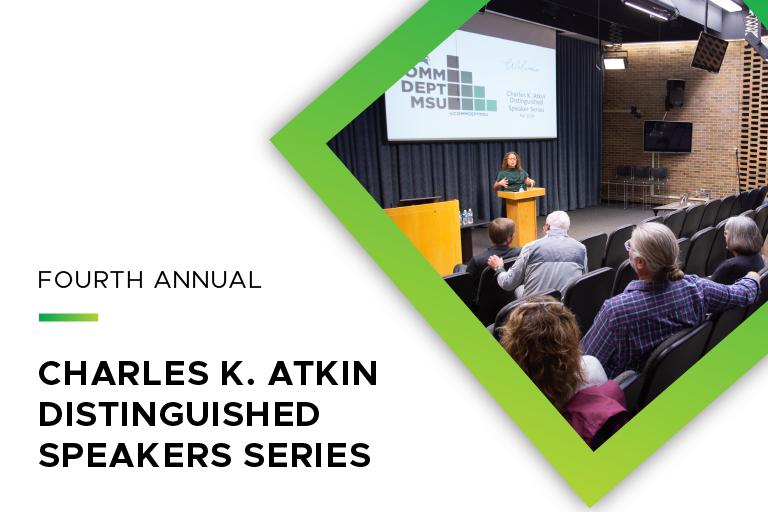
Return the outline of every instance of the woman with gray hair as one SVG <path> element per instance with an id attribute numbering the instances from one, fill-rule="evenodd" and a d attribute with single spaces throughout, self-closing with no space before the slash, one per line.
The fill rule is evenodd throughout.
<path id="1" fill-rule="evenodd" d="M 731 285 L 748 272 L 757 272 L 765 266 L 761 254 L 762 236 L 755 222 L 748 217 L 739 216 L 730 218 L 726 223 L 724 232 L 727 248 L 735 257 L 724 261 L 720 264 L 711 277 L 714 282 L 727 285 Z"/>
<path id="2" fill-rule="evenodd" d="M 668 227 L 658 223 L 646 223 L 636 227 L 630 240 L 625 244 L 631 264 L 640 279 L 630 283 L 623 293 L 606 301 L 597 316 L 593 325 L 582 340 L 583 354 L 597 357 L 610 380 L 628 370 L 638 371 L 644 366 L 653 350 L 662 342 L 682 329 L 696 326 L 705 320 L 707 314 L 743 307 L 756 301 L 760 292 L 759 275 L 752 271 L 730 287 L 691 275 L 685 276 L 676 264 L 679 250 L 676 238 Z"/>

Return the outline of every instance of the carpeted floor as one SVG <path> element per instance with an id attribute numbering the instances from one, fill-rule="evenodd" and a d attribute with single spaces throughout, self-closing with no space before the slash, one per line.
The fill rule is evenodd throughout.
<path id="1" fill-rule="evenodd" d="M 577 241 L 594 234 L 605 233 L 609 234 L 618 227 L 628 224 L 637 224 L 646 218 L 654 216 L 651 209 L 643 211 L 639 204 L 624 211 L 621 205 L 610 205 L 606 203 L 602 203 L 595 206 L 574 210 L 567 212 L 571 221 L 569 235 Z M 487 233 L 487 228 L 473 229 L 473 253 L 478 254 L 485 251 L 492 244 Z M 536 218 L 539 238 L 543 236 L 541 230 L 545 222 L 546 216 L 540 216 Z"/>

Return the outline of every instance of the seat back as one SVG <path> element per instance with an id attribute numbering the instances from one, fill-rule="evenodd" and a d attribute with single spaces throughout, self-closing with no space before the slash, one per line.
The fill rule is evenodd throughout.
<path id="1" fill-rule="evenodd" d="M 690 238 L 701 228 L 699 228 L 706 204 L 697 204 L 689 207 L 680 233 L 678 238 Z"/>
<path id="2" fill-rule="evenodd" d="M 644 219 L 641 223 L 641 224 L 653 222 L 662 223 L 663 225 L 664 217 L 658 216 L 654 216 Z"/>
<path id="3" fill-rule="evenodd" d="M 604 302 L 611 297 L 611 293 L 616 273 L 614 268 L 606 267 L 588 273 L 572 280 L 567 286 L 563 295 L 563 303 L 576 317 L 582 336 L 587 333 Z"/>
<path id="4" fill-rule="evenodd" d="M 672 231 L 676 238 L 680 238 L 680 233 L 682 229 L 687 212 L 687 209 L 681 209 L 673 212 L 667 215 L 664 220 L 664 224 Z"/>
<path id="5" fill-rule="evenodd" d="M 489 267 L 487 267 L 482 271 L 475 300 L 475 314 L 484 326 L 492 324 L 499 310 L 509 303 L 515 300 L 514 290 L 508 291 L 503 290 L 498 284 L 496 278 L 494 270 Z M 513 266 L 517 258 L 504 259 L 504 268 L 507 270 Z"/>
<path id="6" fill-rule="evenodd" d="M 710 201 L 706 203 L 704 211 L 699 225 L 699 229 L 703 229 L 707 227 L 712 227 L 716 225 L 715 221 L 722 201 L 720 199 L 716 199 Z"/>
<path id="7" fill-rule="evenodd" d="M 616 177 L 620 179 L 623 179 L 628 180 L 631 176 L 631 168 L 628 166 L 617 166 L 616 171 Z"/>
<path id="8" fill-rule="evenodd" d="M 767 302 L 768 302 L 768 266 L 760 271 L 761 283 L 761 291 L 760 295 L 755 303 L 751 305 L 747 306 L 745 315 L 744 320 L 748 319 L 751 315 Z"/>
<path id="9" fill-rule="evenodd" d="M 630 264 L 629 258 L 622 263 L 617 270 L 612 289 L 611 297 L 614 297 L 624 292 L 624 291 L 630 282 L 638 279 L 637 274 Z"/>
<path id="10" fill-rule="evenodd" d="M 600 268 L 605 257 L 606 246 L 608 235 L 604 233 L 593 235 L 585 238 L 579 241 L 586 247 L 587 252 L 588 270 L 591 271 Z"/>
<path id="11" fill-rule="evenodd" d="M 751 209 L 756 209 L 761 206 L 766 197 L 768 193 L 768 186 L 763 186 L 758 189 L 758 193 L 756 195 L 754 202 L 751 206 Z"/>
<path id="12" fill-rule="evenodd" d="M 647 180 L 650 176 L 650 169 L 647 167 L 633 167 L 633 171 L 634 179 L 643 180 Z"/>
<path id="13" fill-rule="evenodd" d="M 765 239 L 765 233 L 766 225 L 768 222 L 768 204 L 759 206 L 756 210 L 756 214 L 754 220 L 760 232 L 763 236 L 763 239 Z"/>
<path id="14" fill-rule="evenodd" d="M 743 212 L 738 216 L 742 216 L 747 217 L 753 220 L 754 221 L 756 217 L 756 211 L 754 210 L 748 210 Z"/>
<path id="15" fill-rule="evenodd" d="M 737 195 L 725 196 L 721 201 L 719 210 L 715 220 L 714 225 L 716 225 L 731 216 L 731 211 L 733 208 Z"/>
<path id="16" fill-rule="evenodd" d="M 668 176 L 668 168 L 651 168 L 650 171 L 652 177 L 656 180 L 666 180 Z"/>
<path id="17" fill-rule="evenodd" d="M 688 238 L 679 238 L 677 241 L 679 249 L 679 254 L 677 263 L 679 268 L 684 271 L 688 257 L 690 253 L 691 240 Z"/>
<path id="18" fill-rule="evenodd" d="M 498 342 L 501 338 L 501 328 L 507 321 L 511 312 L 529 298 L 523 298 L 514 301 L 508 304 L 501 309 L 497 315 L 493 324 L 487 328 Z M 539 295 L 553 297 L 555 300 L 560 301 L 561 297 L 560 291 L 556 289 L 549 289 L 541 292 Z"/>
<path id="19" fill-rule="evenodd" d="M 713 323 L 713 329 L 702 352 L 701 357 L 705 355 L 717 345 L 737 327 L 739 326 L 744 319 L 747 307 L 743 307 L 736 309 L 717 313 L 711 316 L 711 320 Z"/>
<path id="20" fill-rule="evenodd" d="M 749 193 L 749 191 L 741 191 L 737 196 L 730 213 L 729 217 L 737 216 L 742 213 L 745 209 L 746 200 Z"/>
<path id="21" fill-rule="evenodd" d="M 467 307 L 471 307 L 473 288 L 473 283 L 474 279 L 471 273 L 461 272 L 463 273 L 456 273 L 444 276 L 444 280 L 464 303 Z"/>
<path id="22" fill-rule="evenodd" d="M 756 209 L 755 203 L 760 190 L 759 188 L 756 188 L 749 190 L 745 201 L 742 205 L 743 211 L 753 210 Z"/>
<path id="23" fill-rule="evenodd" d="M 644 382 L 644 376 L 641 372 L 627 371 L 613 379 L 620 387 L 624 391 L 626 407 L 630 419 L 634 416 L 637 411 L 637 405 Z"/>
<path id="24" fill-rule="evenodd" d="M 645 381 L 639 400 L 639 405 L 642 409 L 671 385 L 698 361 L 712 329 L 712 322 L 706 321 L 692 329 L 685 329 L 666 340 L 653 351 L 643 370 Z"/>
<path id="25" fill-rule="evenodd" d="M 708 260 L 717 232 L 715 228 L 709 227 L 698 232 L 691 238 L 690 247 L 685 265 L 685 273 L 696 275 L 699 277 L 705 277 L 712 274 L 707 273 L 707 266 Z"/>
<path id="26" fill-rule="evenodd" d="M 724 235 L 725 225 L 727 223 L 727 219 L 720 222 L 715 228 L 716 232 L 710 252 L 708 257 L 706 269 L 706 275 L 712 275 L 720 264 L 727 259 L 728 252 L 726 247 L 726 243 Z"/>
<path id="27" fill-rule="evenodd" d="M 602 264 L 603 267 L 610 267 L 616 269 L 624 261 L 628 258 L 628 253 L 623 244 L 630 239 L 635 225 L 624 225 L 614 230 L 608 238 L 605 253 L 605 258 Z"/>

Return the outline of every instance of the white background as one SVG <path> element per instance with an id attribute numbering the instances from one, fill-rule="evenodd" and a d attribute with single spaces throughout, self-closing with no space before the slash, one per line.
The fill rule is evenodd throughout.
<path id="1" fill-rule="evenodd" d="M 2 236 L 2 458 L 2 510 L 136 510 L 319 509 L 584 510 L 581 501 L 267 140 L 421 5 L 407 0 L 377 4 L 335 0 L 284 9 L 280 4 L 176 2 L 4 3 L 0 15 L 0 149 Z M 768 371 L 762 362 L 597 504 L 596 510 L 738 509 L 763 507 L 766 475 L 765 399 Z M 226 442 L 237 448 L 251 441 L 370 443 L 371 466 L 363 469 L 247 469 L 239 457 L 225 469 L 45 469 L 37 464 L 42 442 Z M 48 400 L 237 401 L 311 400 L 321 408 L 320 422 L 311 428 L 38 428 L 37 403 Z M 47 387 L 37 380 L 38 365 L 47 360 L 202 360 L 211 363 L 240 359 L 261 385 L 241 388 Z M 37 270 L 144 270 L 147 282 L 160 270 L 254 270 L 263 290 L 151 290 L 71 290 L 37 289 Z M 277 359 L 378 361 L 377 387 L 265 388 L 266 374 Z M 98 324 L 39 324 L 38 312 L 99 312 Z"/>
<path id="2" fill-rule="evenodd" d="M 459 55 L 459 70 L 472 72 L 473 86 L 485 86 L 485 99 L 497 101 L 497 110 L 482 113 L 487 115 L 460 115 L 461 111 L 454 111 L 447 109 L 411 107 L 411 97 L 448 100 L 447 85 L 442 96 L 439 88 L 431 93 L 403 92 L 404 87 L 400 81 L 386 92 L 387 132 L 388 140 L 402 140 L 552 138 L 557 137 L 556 98 L 556 54 L 554 49 L 462 31 L 457 31 L 430 53 L 430 65 L 419 63 L 415 68 L 444 70 L 447 76 L 447 55 Z M 404 76 L 401 80 L 410 82 L 412 88 L 417 83 L 446 83 L 446 81 L 420 78 L 420 73 L 414 77 Z M 520 99 L 539 102 L 539 104 L 510 103 L 511 94 L 531 95 Z M 518 66 L 537 70 L 521 71 Z M 509 111 L 510 106 L 516 109 L 528 109 Z M 504 63 L 512 60 L 509 66 Z"/>

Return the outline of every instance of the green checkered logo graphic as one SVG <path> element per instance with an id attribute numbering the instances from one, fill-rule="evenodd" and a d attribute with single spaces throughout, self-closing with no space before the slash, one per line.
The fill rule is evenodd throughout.
<path id="1" fill-rule="evenodd" d="M 407 94 L 411 108 L 443 109 L 464 111 L 487 112 L 497 112 L 497 100 L 486 98 L 485 86 L 473 84 L 473 71 L 463 70 L 459 67 L 459 56 L 453 55 L 446 55 L 446 68 L 439 68 L 429 67 L 430 57 L 425 57 L 400 80 L 400 92 Z"/>

